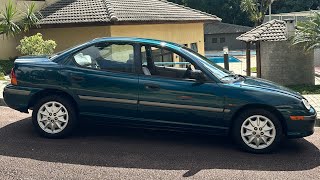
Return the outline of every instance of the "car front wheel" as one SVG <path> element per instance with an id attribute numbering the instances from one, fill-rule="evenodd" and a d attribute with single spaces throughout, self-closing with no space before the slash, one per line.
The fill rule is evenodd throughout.
<path id="1" fill-rule="evenodd" d="M 76 116 L 76 112 L 74 106 L 68 99 L 58 96 L 50 96 L 41 99 L 35 106 L 33 111 L 32 118 L 33 124 L 38 133 L 43 136 L 49 138 L 62 138 L 70 134 L 75 126 Z"/>
<path id="2" fill-rule="evenodd" d="M 233 129 L 233 133 L 234 139 L 239 146 L 246 151 L 256 153 L 267 153 L 271 152 L 277 148 L 283 136 L 282 127 L 280 122 L 278 118 L 274 115 L 268 111 L 260 109 L 255 110 L 249 110 L 241 114 L 235 121 Z"/>

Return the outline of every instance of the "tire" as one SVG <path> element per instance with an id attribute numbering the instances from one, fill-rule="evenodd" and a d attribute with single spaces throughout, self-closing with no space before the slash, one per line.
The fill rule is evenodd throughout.
<path id="1" fill-rule="evenodd" d="M 269 111 L 261 109 L 251 109 L 253 110 L 248 110 L 240 114 L 235 121 L 232 128 L 232 134 L 234 140 L 242 150 L 253 153 L 261 154 L 266 153 L 270 153 L 276 150 L 283 138 L 284 137 L 281 123 L 277 117 Z"/>
<path id="2" fill-rule="evenodd" d="M 32 121 L 35 129 L 41 136 L 48 138 L 63 138 L 71 134 L 76 124 L 77 117 L 77 113 L 74 105 L 69 99 L 62 96 L 52 95 L 53 96 L 48 96 L 41 99 L 37 102 L 33 109 L 32 117 Z"/>

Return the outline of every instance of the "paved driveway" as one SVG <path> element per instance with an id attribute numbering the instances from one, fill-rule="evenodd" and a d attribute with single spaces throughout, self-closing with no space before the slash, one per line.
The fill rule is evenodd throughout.
<path id="1" fill-rule="evenodd" d="M 78 131 L 71 137 L 67 139 L 53 140 L 38 137 L 33 130 L 29 115 L 16 112 L 6 107 L 0 107 L 0 179 L 131 179 L 248 179 L 320 179 L 320 154 L 319 150 L 320 144 L 320 129 L 312 136 L 305 139 L 291 140 L 283 144 L 281 149 L 278 153 L 267 155 L 256 155 L 238 151 L 231 142 L 222 137 L 198 135 L 188 135 L 180 133 L 113 128 L 95 125 L 86 125 L 79 128 L 85 132 Z"/>

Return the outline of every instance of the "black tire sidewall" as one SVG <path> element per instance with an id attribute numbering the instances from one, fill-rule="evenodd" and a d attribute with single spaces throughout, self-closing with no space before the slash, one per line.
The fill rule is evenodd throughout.
<path id="1" fill-rule="evenodd" d="M 248 152 L 260 154 L 263 153 L 270 153 L 276 150 L 278 147 L 283 138 L 283 132 L 282 125 L 277 116 L 276 116 L 272 113 L 266 110 L 262 109 L 251 109 L 253 110 L 248 110 L 241 113 L 235 121 L 232 129 L 232 133 L 234 141 L 236 142 L 241 149 L 246 151 Z M 261 115 L 266 117 L 270 119 L 274 125 L 276 130 L 276 136 L 272 144 L 266 148 L 264 149 L 254 149 L 247 145 L 243 140 L 241 136 L 241 127 L 244 121 L 248 118 L 255 115 Z"/>
<path id="2" fill-rule="evenodd" d="M 48 96 L 41 99 L 37 102 L 33 109 L 32 118 L 33 125 L 36 131 L 42 136 L 48 138 L 63 138 L 70 135 L 72 132 L 76 124 L 77 115 L 76 110 L 73 103 L 65 97 L 61 96 L 53 95 L 55 96 Z M 61 132 L 53 134 L 48 133 L 43 130 L 42 129 L 38 123 L 37 116 L 39 110 L 42 105 L 51 101 L 55 101 L 60 103 L 67 109 L 69 118 L 67 126 Z"/>

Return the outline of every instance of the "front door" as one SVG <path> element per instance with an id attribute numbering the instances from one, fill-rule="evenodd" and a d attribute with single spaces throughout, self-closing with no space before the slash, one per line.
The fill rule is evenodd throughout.
<path id="1" fill-rule="evenodd" d="M 224 110 L 222 97 L 216 95 L 219 90 L 219 85 L 205 77 L 205 80 L 200 82 L 195 79 L 195 74 L 199 74 L 201 70 L 195 68 L 192 62 L 185 58 L 170 50 L 149 46 L 143 46 L 141 50 L 142 58 L 142 73 L 139 77 L 139 113 L 141 118 L 148 119 L 155 124 L 163 126 L 183 128 L 198 128 L 204 130 L 216 130 L 217 133 L 226 131 L 225 130 L 223 119 Z"/>
<path id="2" fill-rule="evenodd" d="M 98 43 L 77 52 L 70 57 L 73 64 L 73 66 L 69 66 L 67 71 L 69 74 L 71 84 L 70 86 L 72 91 L 78 96 L 80 103 L 79 102 L 80 113 L 84 115 L 91 115 L 113 117 L 135 117 L 137 114 L 138 88 L 138 77 L 134 70 L 134 57 L 135 51 L 134 45 L 129 44 L 103 43 Z"/>

